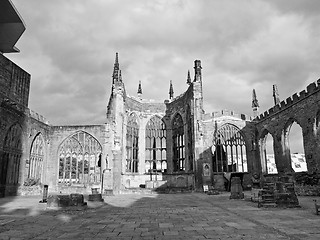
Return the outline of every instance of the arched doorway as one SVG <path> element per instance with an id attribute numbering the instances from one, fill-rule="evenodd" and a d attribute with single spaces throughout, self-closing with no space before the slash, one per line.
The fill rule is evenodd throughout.
<path id="1" fill-rule="evenodd" d="M 82 185 L 100 183 L 101 179 L 101 170 L 99 164 L 99 160 L 101 161 L 102 148 L 99 142 L 91 135 L 85 132 L 81 131 L 70 136 L 66 139 L 63 142 L 60 146 L 58 151 L 59 161 L 59 184 L 66 185 L 73 185 L 80 184 Z"/>
<path id="2" fill-rule="evenodd" d="M 15 194 L 18 185 L 20 169 L 20 162 L 22 154 L 22 128 L 17 124 L 13 124 L 9 129 L 6 134 L 4 141 L 4 145 L 1 152 L 0 167 L 0 197 L 4 197 L 7 191 L 11 195 Z"/>

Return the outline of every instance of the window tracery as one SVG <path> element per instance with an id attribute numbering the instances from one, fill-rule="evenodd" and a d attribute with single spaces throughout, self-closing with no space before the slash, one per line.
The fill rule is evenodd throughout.
<path id="1" fill-rule="evenodd" d="M 173 170 L 174 172 L 179 171 L 184 171 L 185 169 L 185 148 L 184 131 L 184 127 L 182 118 L 180 114 L 177 114 L 174 118 L 172 122 L 172 127 L 173 147 Z"/>
<path id="2" fill-rule="evenodd" d="M 246 172 L 247 170 L 246 147 L 244 139 L 240 131 L 240 129 L 233 125 L 229 124 L 225 124 L 217 131 L 214 139 L 213 154 L 213 172 Z"/>
<path id="3" fill-rule="evenodd" d="M 164 122 L 158 117 L 154 115 L 148 122 L 146 126 L 146 139 L 145 137 L 146 144 L 145 167 L 145 172 L 167 172 L 166 145 L 166 130 Z"/>
<path id="4" fill-rule="evenodd" d="M 41 134 L 38 134 L 34 139 L 31 147 L 29 160 L 27 160 L 26 164 L 27 176 L 28 178 L 32 178 L 41 180 L 43 164 L 44 154 L 44 142 Z"/>
<path id="5" fill-rule="evenodd" d="M 127 152 L 126 159 L 126 172 L 138 173 L 138 162 L 139 142 L 139 127 L 137 121 L 137 119 L 134 114 L 130 114 L 128 118 L 127 126 L 126 141 L 126 154 Z"/>
<path id="6" fill-rule="evenodd" d="M 93 137 L 89 134 L 81 131 L 74 134 L 66 139 L 62 144 L 59 149 L 59 183 L 66 184 L 86 184 L 99 183 L 101 180 L 101 170 L 98 163 L 100 155 L 102 152 L 102 148 L 99 142 Z"/>

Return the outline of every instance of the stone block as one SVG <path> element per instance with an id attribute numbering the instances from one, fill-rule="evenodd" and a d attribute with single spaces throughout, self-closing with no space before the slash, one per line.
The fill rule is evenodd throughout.
<path id="1" fill-rule="evenodd" d="M 90 194 L 88 197 L 88 201 L 101 202 L 105 200 L 102 198 L 102 194 Z"/>
<path id="2" fill-rule="evenodd" d="M 69 195 L 49 195 L 47 201 L 47 207 L 51 208 L 55 208 L 62 207 L 62 208 L 67 207 L 80 206 L 84 206 L 87 204 L 84 202 L 84 198 L 82 194 L 71 194 Z"/>
<path id="3" fill-rule="evenodd" d="M 147 181 L 146 180 L 145 185 L 147 189 L 151 189 L 155 187 L 154 186 L 153 181 Z"/>

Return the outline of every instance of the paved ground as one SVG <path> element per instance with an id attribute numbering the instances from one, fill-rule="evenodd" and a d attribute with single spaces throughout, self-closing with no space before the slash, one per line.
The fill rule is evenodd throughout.
<path id="1" fill-rule="evenodd" d="M 305 239 L 320 239 L 320 215 L 315 215 L 313 197 L 299 197 L 301 208 L 297 209 L 270 209 L 257 208 L 257 204 L 246 200 L 229 200 L 229 193 L 218 195 L 209 195 L 198 193 L 189 193 L 187 194 L 163 194 L 106 196 L 104 204 L 94 204 L 90 202 L 87 210 L 46 210 L 46 204 L 39 204 L 40 197 L 28 197 L 6 198 L 0 199 L 0 239 L 186 239 Z M 250 193 L 246 193 L 247 199 Z"/>

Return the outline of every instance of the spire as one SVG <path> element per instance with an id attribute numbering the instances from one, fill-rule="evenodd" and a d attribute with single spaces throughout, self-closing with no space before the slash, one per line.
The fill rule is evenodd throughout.
<path id="1" fill-rule="evenodd" d="M 195 72 L 194 81 L 197 82 L 201 81 L 202 80 L 201 71 L 202 67 L 201 66 L 201 61 L 199 60 L 195 60 L 194 63 L 194 68 Z"/>
<path id="2" fill-rule="evenodd" d="M 138 89 L 137 93 L 139 98 L 141 99 L 142 93 L 141 81 L 139 81 Z"/>
<path id="3" fill-rule="evenodd" d="M 119 79 L 119 68 L 120 70 L 119 66 L 118 53 L 116 53 L 115 61 L 114 65 L 113 76 L 112 74 L 113 82 L 114 84 L 116 80 L 117 82 Z"/>
<path id="4" fill-rule="evenodd" d="M 252 98 L 252 108 L 260 107 L 259 106 L 259 105 L 256 94 L 255 89 L 253 89 Z"/>
<path id="5" fill-rule="evenodd" d="M 119 72 L 119 78 L 118 78 L 121 83 L 122 81 L 122 74 L 120 69 Z"/>
<path id="6" fill-rule="evenodd" d="M 174 95 L 173 96 L 174 92 L 173 89 L 172 80 L 170 80 L 169 96 L 169 99 L 172 100 Z"/>
<path id="7" fill-rule="evenodd" d="M 255 89 L 253 89 L 252 98 L 252 106 L 254 117 L 257 117 L 259 112 L 259 105 L 256 94 Z"/>
<path id="8" fill-rule="evenodd" d="M 274 104 L 276 105 L 280 103 L 280 100 L 277 86 L 275 83 L 273 86 L 273 94 Z"/>
<path id="9" fill-rule="evenodd" d="M 190 85 L 191 83 L 190 71 L 188 69 L 187 80 L 187 84 Z"/>

